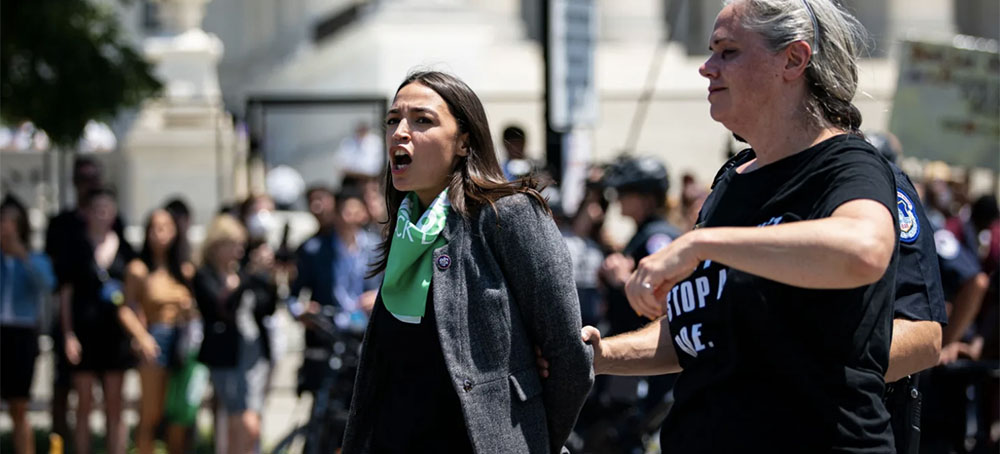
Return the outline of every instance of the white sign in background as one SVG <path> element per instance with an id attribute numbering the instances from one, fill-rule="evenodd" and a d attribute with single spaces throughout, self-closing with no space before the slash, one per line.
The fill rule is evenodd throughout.
<path id="1" fill-rule="evenodd" d="M 954 165 L 1000 169 L 1000 59 L 995 44 L 988 50 L 962 48 L 945 44 L 911 41 L 904 41 L 901 46 L 899 77 L 890 122 L 890 129 L 901 141 L 906 155 L 935 160 L 941 160 Z"/>

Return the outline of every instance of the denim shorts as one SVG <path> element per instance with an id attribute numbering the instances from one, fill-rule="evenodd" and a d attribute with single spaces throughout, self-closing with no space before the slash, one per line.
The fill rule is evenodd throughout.
<path id="1" fill-rule="evenodd" d="M 232 368 L 210 368 L 210 376 L 218 403 L 231 414 L 238 413 L 249 410 L 260 413 L 264 402 L 270 367 L 267 359 L 263 357 L 260 338 L 253 340 L 244 340 L 241 344 L 238 352 L 234 352 L 238 357 L 238 364 Z"/>
<path id="2" fill-rule="evenodd" d="M 179 330 L 176 326 L 162 323 L 156 323 L 149 326 L 149 332 L 156 342 L 161 352 L 156 359 L 156 364 L 161 367 L 165 368 L 170 366 L 179 337 Z"/>

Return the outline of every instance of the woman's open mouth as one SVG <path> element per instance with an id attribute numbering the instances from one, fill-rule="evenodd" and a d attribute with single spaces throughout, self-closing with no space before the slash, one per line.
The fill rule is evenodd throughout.
<path id="1" fill-rule="evenodd" d="M 397 149 L 392 156 L 392 162 L 391 169 L 392 173 L 399 173 L 405 171 L 409 167 L 412 162 L 412 157 L 407 153 L 401 149 Z"/>

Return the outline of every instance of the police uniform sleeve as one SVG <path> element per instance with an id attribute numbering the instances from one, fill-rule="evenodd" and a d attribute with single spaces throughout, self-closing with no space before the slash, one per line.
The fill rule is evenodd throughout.
<path id="1" fill-rule="evenodd" d="M 940 265 L 942 286 L 946 299 L 952 299 L 958 291 L 962 284 L 976 276 L 981 270 L 978 260 L 974 253 L 962 245 L 954 235 L 946 229 L 941 229 L 933 233 Z"/>
<path id="2" fill-rule="evenodd" d="M 916 191 L 908 177 L 898 167 L 892 166 L 897 186 L 896 199 L 900 230 L 899 251 L 899 259 L 896 278 L 896 298 L 894 302 L 894 317 L 917 321 L 935 321 L 945 325 L 947 319 L 941 281 L 941 274 L 938 263 L 933 234 Z"/>

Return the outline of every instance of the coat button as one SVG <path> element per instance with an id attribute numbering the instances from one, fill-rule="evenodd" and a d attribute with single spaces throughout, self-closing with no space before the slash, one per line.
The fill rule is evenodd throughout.
<path id="1" fill-rule="evenodd" d="M 470 379 L 466 379 L 463 384 L 463 389 L 465 392 L 469 392 L 473 389 L 473 384 Z"/>

